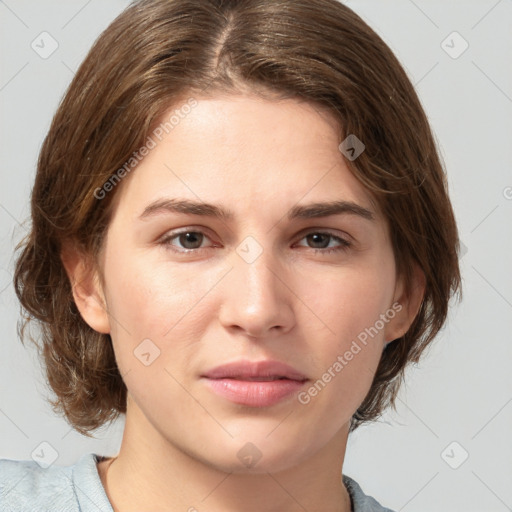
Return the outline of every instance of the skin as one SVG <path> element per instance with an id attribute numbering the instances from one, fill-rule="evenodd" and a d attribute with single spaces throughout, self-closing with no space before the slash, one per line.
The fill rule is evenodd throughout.
<path id="1" fill-rule="evenodd" d="M 350 418 L 367 395 L 385 343 L 404 335 L 416 315 L 424 289 L 419 282 L 408 296 L 397 274 L 387 223 L 368 192 L 351 174 L 340 152 L 336 120 L 299 100 L 269 100 L 247 93 L 195 99 L 199 102 L 116 189 L 116 206 L 100 258 L 100 274 L 85 256 L 69 250 L 62 255 L 81 314 L 93 329 L 111 335 L 119 368 L 128 389 L 126 425 L 119 456 L 98 464 L 98 471 L 114 510 L 124 512 L 145 510 L 230 512 L 245 511 L 291 512 L 307 510 L 350 511 L 350 502 L 341 478 Z M 402 308 L 307 405 L 299 403 L 296 394 L 270 407 L 254 408 L 237 405 L 213 393 L 199 376 L 204 372 L 228 361 L 272 359 L 287 362 L 314 382 L 348 350 L 355 339 L 398 302 Z M 167 197 L 214 203 L 234 212 L 231 220 L 166 211 L 139 218 L 149 204 Z M 297 205 L 338 200 L 350 201 L 373 212 L 373 221 L 350 212 L 319 218 L 287 220 L 287 210 Z M 146 338 L 159 348 L 161 354 L 147 367 L 133 353 Z M 236 252 L 251 235 L 263 252 L 250 264 Z M 255 466 L 247 467 L 236 454 L 249 442 L 262 454 Z M 172 234 L 183 229 L 200 234 L 191 242 Z M 306 236 L 320 232 L 332 235 L 320 237 Z M 336 236 L 351 244 L 347 248 Z"/>

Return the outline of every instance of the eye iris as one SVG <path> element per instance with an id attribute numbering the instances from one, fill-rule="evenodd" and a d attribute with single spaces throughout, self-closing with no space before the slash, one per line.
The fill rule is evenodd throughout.
<path id="1" fill-rule="evenodd" d="M 201 233 L 191 232 L 186 232 L 179 235 L 179 241 L 182 246 L 187 249 L 192 249 L 199 248 L 202 242 L 203 236 Z M 191 243 L 192 247 L 188 246 L 189 243 Z"/>
<path id="2" fill-rule="evenodd" d="M 326 248 L 329 244 L 330 235 L 322 234 L 319 233 L 309 234 L 308 237 L 309 241 L 312 241 L 313 245 L 319 243 L 321 247 L 314 247 L 317 248 Z M 324 241 L 324 243 L 322 243 L 322 237 Z"/>

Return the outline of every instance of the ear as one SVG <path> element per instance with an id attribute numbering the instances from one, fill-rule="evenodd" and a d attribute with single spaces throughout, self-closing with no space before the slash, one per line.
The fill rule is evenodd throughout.
<path id="1" fill-rule="evenodd" d="M 75 246 L 67 243 L 62 250 L 60 256 L 70 282 L 75 303 L 84 321 L 93 329 L 98 332 L 106 334 L 110 334 L 110 325 L 105 297 L 103 287 L 101 283 L 96 265 L 91 255 L 86 254 Z"/>
<path id="2" fill-rule="evenodd" d="M 402 278 L 397 279 L 392 305 L 390 309 L 396 313 L 385 326 L 385 342 L 388 343 L 402 337 L 409 329 L 417 315 L 421 306 L 424 297 L 426 286 L 426 279 L 424 273 L 416 263 L 414 267 L 410 290 L 405 290 L 405 286 Z"/>

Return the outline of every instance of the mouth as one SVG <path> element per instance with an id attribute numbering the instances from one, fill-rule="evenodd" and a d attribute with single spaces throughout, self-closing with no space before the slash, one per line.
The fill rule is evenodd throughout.
<path id="1" fill-rule="evenodd" d="M 235 377 L 225 377 L 223 378 L 237 380 L 242 380 L 250 382 L 254 381 L 255 382 L 262 382 L 280 380 L 296 380 L 294 379 L 289 379 L 288 377 L 280 376 L 271 376 L 267 377 L 263 376 L 255 377 L 233 376 Z"/>
<path id="2" fill-rule="evenodd" d="M 204 373 L 201 377 L 212 391 L 219 396 L 233 403 L 250 407 L 268 407 L 283 401 L 298 392 L 309 379 L 303 374 L 289 365 L 276 361 L 265 360 L 257 362 L 240 361 L 220 366 Z"/>

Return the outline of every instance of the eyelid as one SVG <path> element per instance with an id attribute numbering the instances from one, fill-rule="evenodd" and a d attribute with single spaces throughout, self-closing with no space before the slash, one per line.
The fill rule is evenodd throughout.
<path id="1" fill-rule="evenodd" d="M 187 226 L 182 228 L 178 228 L 166 232 L 166 233 L 159 237 L 157 241 L 161 241 L 165 239 L 174 238 L 180 234 L 189 232 L 200 233 L 211 239 L 212 238 L 208 233 L 208 229 L 201 226 Z M 354 240 L 348 233 L 344 232 L 341 233 L 330 228 L 313 227 L 311 228 L 307 228 L 301 231 L 297 236 L 298 240 L 312 233 L 327 234 L 339 238 L 348 237 L 350 240 Z"/>
<path id="2" fill-rule="evenodd" d="M 161 244 L 165 244 L 171 246 L 170 241 L 175 238 L 182 234 L 187 233 L 200 233 L 205 237 L 212 241 L 212 237 L 208 234 L 208 230 L 204 227 L 192 226 L 187 226 L 183 228 L 177 228 L 173 230 L 168 231 L 163 235 L 157 239 L 156 243 Z M 196 252 L 206 248 L 202 247 L 197 249 L 182 249 L 176 252 L 189 252 L 194 251 Z"/>
<path id="3" fill-rule="evenodd" d="M 355 239 L 351 235 L 345 231 L 342 231 L 331 228 L 315 227 L 307 228 L 301 232 L 300 232 L 296 239 L 299 240 L 311 234 L 323 234 L 333 236 L 331 237 L 339 239 L 349 244 L 355 243 Z"/>

